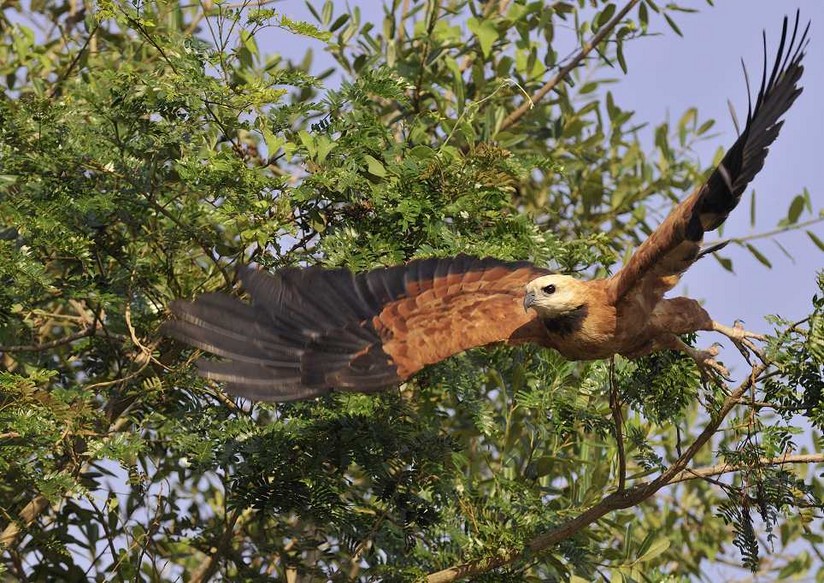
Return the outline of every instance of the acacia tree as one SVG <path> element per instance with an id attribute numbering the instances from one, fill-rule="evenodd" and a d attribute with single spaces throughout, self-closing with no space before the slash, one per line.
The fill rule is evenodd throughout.
<path id="1" fill-rule="evenodd" d="M 372 396 L 341 394 L 281 406 L 236 401 L 192 371 L 196 354 L 156 334 L 171 299 L 236 288 L 235 265 L 255 262 L 267 268 L 318 263 L 359 269 L 460 252 L 534 261 L 586 276 L 605 275 L 651 227 L 645 208 L 665 208 L 704 176 L 688 149 L 713 126 L 690 109 L 676 126 L 659 125 L 653 147 L 643 147 L 631 112 L 618 104 L 603 82 L 629 66 L 622 48 L 652 30 L 677 27 L 679 7 L 646 0 L 570 2 L 399 0 L 386 4 L 380 22 L 362 20 L 359 10 L 309 3 L 317 23 L 300 22 L 259 2 L 47 2 L 6 4 L 0 24 L 3 96 L 0 102 L 0 448 L 3 569 L 7 578 L 77 580 L 324 580 L 583 579 L 652 580 L 695 576 L 732 543 L 744 567 L 784 576 L 809 572 L 823 542 L 815 527 L 823 485 L 807 464 L 822 461 L 824 298 L 815 297 L 803 322 L 775 321 L 775 332 L 739 384 L 701 379 L 692 362 L 670 353 L 633 361 L 569 363 L 549 351 L 524 347 L 475 350 L 430 368 L 398 389 Z M 255 35 L 265 30 L 290 43 L 312 38 L 334 57 L 335 69 L 312 76 L 310 54 L 300 64 L 261 52 Z M 558 27 L 573 28 L 581 48 L 568 58 L 554 50 Z M 795 198 L 782 228 L 793 228 L 811 207 L 808 194 Z M 322 85 L 333 74 L 342 81 L 334 91 Z"/>

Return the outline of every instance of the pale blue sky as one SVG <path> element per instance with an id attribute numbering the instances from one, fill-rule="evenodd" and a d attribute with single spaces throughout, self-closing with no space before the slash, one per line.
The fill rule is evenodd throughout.
<path id="1" fill-rule="evenodd" d="M 683 39 L 672 32 L 661 17 L 651 19 L 651 29 L 663 34 L 629 43 L 626 52 L 629 72 L 614 85 L 610 87 L 622 107 L 636 110 L 636 120 L 657 124 L 668 117 L 675 122 L 688 107 L 698 106 L 700 119 L 715 118 L 714 137 L 694 148 L 701 161 L 709 164 L 718 146 L 729 147 L 737 137 L 726 103 L 731 99 L 741 120 L 745 116 L 747 99 L 740 63 L 743 57 L 752 78 L 760 79 L 762 29 L 767 31 L 768 53 L 772 59 L 781 30 L 782 18 L 800 8 L 803 21 L 813 20 L 802 82 L 804 92 L 785 117 L 786 123 L 763 168 L 752 185 L 757 192 L 757 225 L 754 231 L 749 224 L 749 193 L 727 222 L 724 237 L 744 236 L 773 228 L 786 211 L 793 197 L 806 186 L 810 191 L 816 213 L 824 206 L 824 150 L 819 141 L 824 133 L 824 4 L 821 0 L 718 0 L 714 8 L 702 0 L 683 0 L 681 4 L 699 9 L 698 13 L 676 15 Z M 769 329 L 763 317 L 774 312 L 789 318 L 800 318 L 808 312 L 815 285 L 815 272 L 824 266 L 824 256 L 803 232 L 782 234 L 777 239 L 796 257 L 793 264 L 770 239 L 756 243 L 773 264 L 773 270 L 763 266 L 744 249 L 729 246 L 722 254 L 733 258 L 736 274 L 725 271 L 714 259 L 706 259 L 690 269 L 677 291 L 702 299 L 714 319 L 730 324 L 739 317 L 755 332 Z M 309 45 L 315 50 L 314 71 L 319 71 L 332 64 L 321 43 L 293 38 L 285 45 L 263 35 L 257 38 L 264 51 L 275 45 L 286 57 L 298 58 Z M 292 0 L 276 5 L 279 11 L 293 18 L 314 22 L 304 3 Z M 377 1 L 351 1 L 361 7 L 367 20 L 369 9 L 375 9 L 375 20 L 380 20 L 382 12 Z M 824 240 L 824 223 L 810 228 Z M 737 352 L 727 344 L 725 352 Z M 718 339 L 706 337 L 707 344 Z"/>

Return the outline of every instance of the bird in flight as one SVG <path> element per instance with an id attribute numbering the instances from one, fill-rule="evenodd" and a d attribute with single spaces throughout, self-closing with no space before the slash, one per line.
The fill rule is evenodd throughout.
<path id="1" fill-rule="evenodd" d="M 512 262 L 461 255 L 449 258 L 415 260 L 406 264 L 355 274 L 346 269 L 286 268 L 272 274 L 244 266 L 240 271 L 241 283 L 252 299 L 251 305 L 223 293 L 206 293 L 192 302 L 177 300 L 170 305 L 175 318 L 163 324 L 163 333 L 224 359 L 198 361 L 200 375 L 226 383 L 228 392 L 254 400 L 283 401 L 315 397 L 334 390 L 372 392 L 398 385 L 425 367 L 471 348 L 500 343 L 512 345 L 531 343 L 554 349 L 569 360 L 605 359 L 617 354 L 633 359 L 660 350 L 678 350 L 689 354 L 705 370 L 727 371 L 713 359 L 717 352 L 697 350 L 684 343 L 678 336 L 701 330 L 721 332 L 738 344 L 759 336 L 714 322 L 697 301 L 684 297 L 664 298 L 691 264 L 712 249 L 700 250 L 704 233 L 718 228 L 739 201 L 744 190 L 763 165 L 768 149 L 779 133 L 782 116 L 802 91 L 798 86 L 809 26 L 799 35 L 799 14 L 790 33 L 786 16 L 777 55 L 769 70 L 764 36 L 764 71 L 754 104 L 750 101 L 745 127 L 706 182 L 674 208 L 658 228 L 637 249 L 626 264 L 612 277 L 587 281 L 552 272 L 528 262 Z"/>

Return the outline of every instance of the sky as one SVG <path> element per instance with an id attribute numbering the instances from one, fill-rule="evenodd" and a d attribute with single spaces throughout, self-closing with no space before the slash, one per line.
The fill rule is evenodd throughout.
<path id="1" fill-rule="evenodd" d="M 649 122 L 651 127 L 669 118 L 674 124 L 689 107 L 697 106 L 700 120 L 716 119 L 711 138 L 696 145 L 693 150 L 703 165 L 710 164 L 718 147 L 730 147 L 737 136 L 727 103 L 731 99 L 740 121 L 746 117 L 747 94 L 740 61 L 744 58 L 753 84 L 760 80 L 762 57 L 762 30 L 767 31 L 768 55 L 772 60 L 780 35 L 783 17 L 800 9 L 803 24 L 812 19 L 811 36 L 801 83 L 805 90 L 785 116 L 786 122 L 762 169 L 724 226 L 723 238 L 744 237 L 774 229 L 780 219 L 786 216 L 791 200 L 808 187 L 815 216 L 824 208 L 824 155 L 818 141 L 824 130 L 824 52 L 824 2 L 820 0 L 717 0 L 713 8 L 703 0 L 682 0 L 678 3 L 699 11 L 675 15 L 684 37 L 678 37 L 660 17 L 651 16 L 650 30 L 661 34 L 628 43 L 624 49 L 629 73 L 614 72 L 619 82 L 609 87 L 622 108 L 636 111 L 635 122 Z M 708 257 L 691 268 L 674 293 L 700 299 L 715 320 L 729 325 L 740 318 L 751 331 L 768 332 L 772 329 L 763 317 L 774 313 L 795 321 L 808 314 L 816 288 L 816 272 L 824 267 L 824 255 L 803 231 L 780 234 L 775 239 L 794 256 L 791 261 L 771 238 L 753 242 L 774 266 L 767 269 L 745 249 L 729 245 L 721 254 L 733 260 L 735 273 L 726 272 L 716 260 Z M 319 42 L 292 37 L 293 42 L 271 46 L 266 38 L 257 38 L 263 50 L 274 50 L 289 58 L 300 59 L 308 46 L 315 51 L 313 71 L 318 72 L 334 64 Z M 303 3 L 291 0 L 277 5 L 278 11 L 292 18 L 316 22 Z M 706 345 L 721 339 L 727 364 L 744 363 L 726 339 L 704 333 L 698 343 Z M 350 0 L 349 4 L 361 6 L 365 20 L 370 18 L 370 9 L 374 7 L 376 22 L 383 14 L 378 1 Z M 749 199 L 754 188 L 757 202 L 756 227 L 750 227 Z M 808 228 L 824 240 L 824 222 Z M 651 131 L 649 127 L 641 140 L 651 144 Z M 717 233 L 707 234 L 705 242 L 718 239 Z M 814 218 L 806 213 L 802 220 Z"/>

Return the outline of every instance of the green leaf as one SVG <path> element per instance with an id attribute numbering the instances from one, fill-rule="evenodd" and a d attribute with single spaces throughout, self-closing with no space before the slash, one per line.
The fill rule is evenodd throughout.
<path id="1" fill-rule="evenodd" d="M 750 226 L 754 228 L 756 221 L 756 194 L 754 189 L 751 194 L 750 209 Z"/>
<path id="2" fill-rule="evenodd" d="M 276 155 L 282 146 L 286 143 L 286 139 L 280 136 L 275 135 L 268 127 L 264 127 L 260 130 L 264 138 L 264 141 L 266 145 L 268 154 L 270 157 Z"/>
<path id="3" fill-rule="evenodd" d="M 332 35 L 330 32 L 321 30 L 315 25 L 306 22 L 293 20 L 284 15 L 281 15 L 279 25 L 282 28 L 299 35 L 308 37 L 323 41 L 328 41 Z"/>
<path id="4" fill-rule="evenodd" d="M 769 260 L 756 248 L 752 245 L 746 242 L 745 246 L 757 260 L 765 266 L 771 268 L 772 266 Z"/>
<path id="5" fill-rule="evenodd" d="M 372 156 L 367 154 L 363 156 L 367 163 L 368 172 L 373 175 L 379 177 L 385 177 L 387 174 L 385 167 L 382 163 Z"/>
<path id="6" fill-rule="evenodd" d="M 648 27 L 649 19 L 648 10 L 645 2 L 643 0 L 639 6 L 639 20 L 641 27 L 642 32 L 646 33 Z"/>
<path id="7" fill-rule="evenodd" d="M 334 4 L 332 0 L 325 0 L 322 10 L 322 18 L 321 20 L 325 27 L 330 23 L 333 15 Z"/>
<path id="8" fill-rule="evenodd" d="M 623 42 L 619 41 L 616 45 L 616 57 L 620 67 L 623 73 L 626 74 L 628 70 L 627 64 L 625 58 L 623 48 Z"/>
<path id="9" fill-rule="evenodd" d="M 349 13 L 342 13 L 329 28 L 329 32 L 334 33 L 345 24 L 349 21 L 350 17 Z"/>
<path id="10" fill-rule="evenodd" d="M 600 28 L 607 24 L 614 14 L 616 10 L 616 4 L 609 4 L 597 15 L 596 22 L 597 28 Z"/>
<path id="11" fill-rule="evenodd" d="M 696 131 L 697 136 L 701 136 L 711 129 L 715 125 L 715 121 L 711 119 L 702 124 Z"/>
<path id="12" fill-rule="evenodd" d="M 416 145 L 410 150 L 409 154 L 411 157 L 421 161 L 433 159 L 437 156 L 437 152 L 428 146 L 422 145 Z"/>
<path id="13" fill-rule="evenodd" d="M 781 244 L 781 242 L 774 238 L 773 242 L 782 252 L 792 263 L 795 263 L 795 259 L 791 253 Z"/>
<path id="14" fill-rule="evenodd" d="M 669 539 L 665 538 L 659 538 L 648 547 L 642 556 L 638 557 L 637 562 L 644 562 L 649 561 L 665 552 L 669 548 L 671 543 Z"/>
<path id="15" fill-rule="evenodd" d="M 808 230 L 809 231 L 805 231 L 815 245 L 822 251 L 824 251 L 824 241 L 823 241 L 816 235 L 812 232 Z"/>
<path id="16" fill-rule="evenodd" d="M 800 216 L 804 209 L 805 205 L 805 199 L 803 195 L 797 195 L 793 200 L 790 205 L 787 216 L 787 221 L 789 224 L 793 224 L 797 223 Z"/>
<path id="17" fill-rule="evenodd" d="M 714 253 L 712 254 L 722 267 L 724 269 L 729 272 L 733 273 L 733 263 L 731 259 L 722 256 L 718 253 Z"/>
<path id="18" fill-rule="evenodd" d="M 481 21 L 475 18 L 469 18 L 467 21 L 467 27 L 478 39 L 484 56 L 488 57 L 491 53 L 493 45 L 499 36 L 497 28 L 492 20 L 489 19 Z"/>
<path id="19" fill-rule="evenodd" d="M 674 32 L 679 36 L 683 37 L 683 34 L 680 29 L 675 22 L 668 14 L 664 13 L 663 15 L 665 19 Z"/>
<path id="20" fill-rule="evenodd" d="M 688 130 L 695 125 L 697 114 L 697 108 L 688 108 L 678 122 L 679 142 L 682 147 L 686 145 L 686 141 Z"/>

